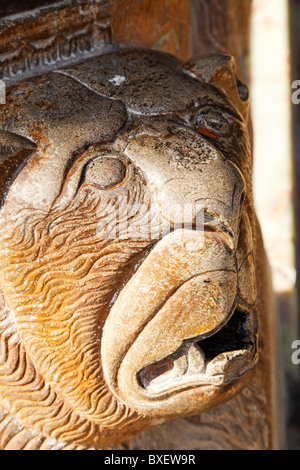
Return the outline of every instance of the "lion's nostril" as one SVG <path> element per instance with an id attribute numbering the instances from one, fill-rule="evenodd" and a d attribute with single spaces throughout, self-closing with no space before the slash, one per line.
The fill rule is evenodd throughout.
<path id="1" fill-rule="evenodd" d="M 241 208 L 243 204 L 245 199 L 245 195 L 244 191 L 241 195 L 240 202 L 240 203 Z"/>

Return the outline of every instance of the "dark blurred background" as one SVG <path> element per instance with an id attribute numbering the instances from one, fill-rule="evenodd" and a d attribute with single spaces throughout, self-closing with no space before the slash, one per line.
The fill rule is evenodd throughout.
<path id="1" fill-rule="evenodd" d="M 0 17 L 24 12 L 28 10 L 35 9 L 35 8 L 47 6 L 52 4 L 57 3 L 57 0 L 0 0 Z"/>
<path id="2" fill-rule="evenodd" d="M 300 0 L 253 0 L 250 68 L 251 72 L 252 114 L 254 130 L 254 191 L 256 208 L 263 232 L 266 247 L 272 272 L 274 289 L 277 301 L 279 325 L 279 356 L 280 382 L 282 397 L 282 416 L 283 446 L 287 449 L 300 449 L 300 366 L 292 362 L 293 342 L 300 339 L 300 306 L 297 300 L 300 287 L 300 247 L 300 104 L 293 104 L 292 97 L 294 91 L 292 87 L 293 82 L 300 79 Z"/>

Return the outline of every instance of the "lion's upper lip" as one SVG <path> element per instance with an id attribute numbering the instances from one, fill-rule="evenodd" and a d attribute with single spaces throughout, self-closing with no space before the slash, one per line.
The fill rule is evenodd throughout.
<path id="1" fill-rule="evenodd" d="M 175 223 L 168 226 L 168 232 L 172 232 L 178 230 L 191 230 L 201 232 L 213 233 L 228 247 L 230 251 L 234 251 L 237 246 L 238 238 L 230 225 L 226 220 L 222 220 L 219 216 L 211 214 L 211 213 L 204 211 L 202 216 L 200 217 L 198 221 L 190 223 Z"/>
<path id="2" fill-rule="evenodd" d="M 234 233 L 234 232 L 226 221 L 223 221 L 219 218 L 212 215 L 208 213 L 204 213 L 204 231 L 212 231 L 217 233 L 229 247 L 232 251 L 236 246 L 237 242 L 237 238 Z"/>

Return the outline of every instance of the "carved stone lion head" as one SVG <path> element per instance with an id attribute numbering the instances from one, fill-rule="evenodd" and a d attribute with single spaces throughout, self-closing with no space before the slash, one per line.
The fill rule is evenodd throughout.
<path id="1" fill-rule="evenodd" d="M 153 51 L 122 49 L 70 67 L 27 80 L 11 87 L 0 120 L 1 209 L 0 230 L 0 308 L 0 406 L 22 421 L 23 433 L 18 442 L 33 442 L 32 447 L 39 447 L 50 437 L 57 447 L 104 448 L 131 436 L 147 426 L 210 409 L 231 398 L 247 384 L 257 359 L 255 302 L 256 294 L 254 236 L 255 228 L 251 180 L 252 164 L 248 130 L 248 89 L 236 78 L 233 58 L 222 55 L 203 56 L 184 63 L 169 55 Z"/>

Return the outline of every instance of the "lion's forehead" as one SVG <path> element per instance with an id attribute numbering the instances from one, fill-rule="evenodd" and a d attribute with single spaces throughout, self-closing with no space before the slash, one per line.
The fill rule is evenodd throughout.
<path id="1" fill-rule="evenodd" d="M 156 115 L 169 113 L 173 111 L 182 111 L 202 100 L 208 99 L 209 96 L 219 103 L 225 102 L 224 98 L 214 88 L 210 87 L 191 76 L 183 70 L 181 62 L 175 58 L 158 52 L 138 50 L 125 50 L 101 56 L 81 64 L 60 70 L 59 72 L 75 79 L 103 96 L 116 100 L 122 100 L 130 112 L 145 115 Z"/>
<path id="2" fill-rule="evenodd" d="M 8 105 L 0 118 L 0 127 L 4 130 L 24 137 L 36 145 L 36 152 L 33 151 L 25 170 L 19 176 L 10 189 L 9 199 L 32 204 L 37 208 L 49 208 L 58 196 L 70 161 L 74 161 L 74 154 L 96 143 L 103 143 L 113 144 L 126 130 L 131 129 L 131 135 L 134 135 L 135 122 L 139 122 L 144 118 L 155 121 L 159 117 L 164 120 L 172 119 L 174 113 L 183 118 L 187 112 L 196 112 L 202 105 L 219 106 L 234 109 L 224 95 L 214 87 L 191 76 L 183 67 L 181 61 L 169 55 L 152 51 L 133 50 L 129 49 L 106 54 L 79 64 L 31 79 L 12 87 L 8 94 Z M 183 141 L 187 138 L 186 132 L 178 137 Z M 195 132 L 193 138 L 197 140 Z"/>

